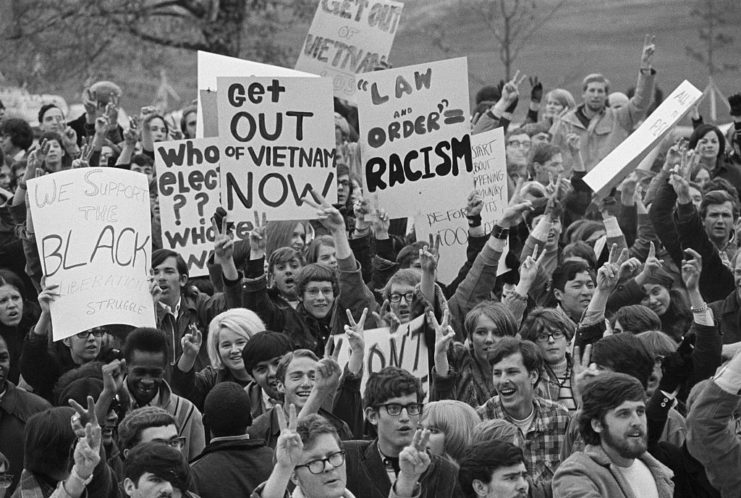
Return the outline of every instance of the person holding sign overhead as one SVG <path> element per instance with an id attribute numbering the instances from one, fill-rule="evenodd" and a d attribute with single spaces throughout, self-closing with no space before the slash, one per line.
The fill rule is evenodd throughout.
<path id="1" fill-rule="evenodd" d="M 643 119 L 653 94 L 655 70 L 652 65 L 655 48 L 655 37 L 646 34 L 644 41 L 635 93 L 628 104 L 617 110 L 607 106 L 607 99 L 610 88 L 610 81 L 601 74 L 596 73 L 586 76 L 583 81 L 583 102 L 574 109 L 565 114 L 561 120 L 555 122 L 550 131 L 553 144 L 558 146 L 564 151 L 568 150 L 567 138 L 570 133 L 577 133 L 581 140 L 581 152 L 584 164 L 588 171 L 594 167 L 631 133 L 639 121 Z M 570 168 L 572 162 L 570 157 L 564 157 L 566 169 Z"/>

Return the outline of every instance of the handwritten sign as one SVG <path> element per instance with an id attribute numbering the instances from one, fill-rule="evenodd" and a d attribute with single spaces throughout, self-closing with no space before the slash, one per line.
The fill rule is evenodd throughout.
<path id="1" fill-rule="evenodd" d="M 305 71 L 333 79 L 334 96 L 355 102 L 356 90 L 356 74 L 373 71 L 378 65 L 387 61 L 399 23 L 403 7 L 401 2 L 390 0 L 352 0 L 340 2 L 331 2 L 321 0 L 295 66 L 297 70 Z"/>
<path id="2" fill-rule="evenodd" d="M 640 127 L 622 142 L 588 173 L 584 178 L 585 183 L 598 195 L 606 195 L 629 173 L 634 170 L 643 159 L 670 131 L 702 96 L 702 92 L 685 79 L 643 123 Z"/>
<path id="3" fill-rule="evenodd" d="M 197 84 L 199 93 L 206 90 L 217 91 L 217 77 L 225 77 L 275 76 L 286 77 L 317 77 L 316 75 L 282 67 L 265 64 L 198 50 L 197 55 Z M 212 136 L 204 133 L 203 112 L 208 113 L 207 104 L 199 99 L 199 111 L 198 115 L 196 137 L 201 138 Z"/>
<path id="4" fill-rule="evenodd" d="M 483 208 L 481 214 L 485 233 L 489 233 L 506 208 L 508 202 L 505 145 L 503 128 L 498 128 L 493 130 L 471 136 L 471 145 L 473 160 L 473 171 L 450 179 L 448 183 L 448 195 L 439 199 L 435 209 L 419 213 L 415 218 L 415 230 L 418 240 L 429 240 L 429 234 L 441 236 L 440 257 L 438 268 L 438 278 L 441 282 L 450 283 L 457 275 L 460 268 L 465 261 L 468 241 L 468 225 L 465 207 L 468 194 L 475 189 L 483 199 Z"/>
<path id="5" fill-rule="evenodd" d="M 43 271 L 47 284 L 58 284 L 59 297 L 50 305 L 54 340 L 59 340 L 88 329 L 109 324 L 121 324 L 155 327 L 154 307 L 149 290 L 148 279 L 151 260 L 151 225 L 150 202 L 147 177 L 140 173 L 111 168 L 87 168 L 63 171 L 28 181 L 29 202 Z"/>
<path id="6" fill-rule="evenodd" d="M 427 345 L 424 338 L 423 327 L 426 318 L 422 315 L 399 327 L 393 335 L 388 327 L 364 331 L 365 349 L 363 371 L 363 377 L 361 383 L 361 393 L 364 393 L 367 380 L 371 373 L 377 372 L 388 366 L 395 366 L 407 370 L 420 379 L 427 397 L 429 393 L 429 367 Z M 348 363 L 350 353 L 346 333 L 332 336 L 336 344 L 342 338 L 342 345 L 338 357 L 338 364 L 343 367 Z"/>
<path id="7" fill-rule="evenodd" d="M 155 162 L 162 233 L 164 246 L 181 254 L 186 261 L 191 277 L 208 275 L 207 261 L 215 236 L 210 219 L 211 215 L 220 205 L 220 193 L 219 170 L 220 153 L 217 138 L 161 142 L 155 146 Z"/>
<path id="8" fill-rule="evenodd" d="M 457 176 L 474 171 L 469 132 L 467 65 L 465 57 L 363 74 L 358 83 L 358 99 L 359 125 L 362 135 L 362 154 L 365 190 L 370 196 L 377 193 L 381 204 L 392 218 L 407 217 L 411 213 L 432 211 L 450 193 L 449 185 Z"/>
<path id="9" fill-rule="evenodd" d="M 332 202 L 337 200 L 334 122 L 331 82 L 324 78 L 261 78 L 219 78 L 218 105 L 220 143 L 223 154 L 221 165 L 222 204 L 237 219 L 253 219 L 253 212 L 268 212 L 270 220 L 316 219 L 316 210 L 301 201 L 309 195 L 310 186 Z"/>

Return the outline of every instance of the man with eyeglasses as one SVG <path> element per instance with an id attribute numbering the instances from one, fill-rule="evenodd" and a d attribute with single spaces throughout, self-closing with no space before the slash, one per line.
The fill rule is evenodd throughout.
<path id="1" fill-rule="evenodd" d="M 358 498 L 384 498 L 390 496 L 393 482 L 397 483 L 396 493 L 400 492 L 398 482 L 403 478 L 403 450 L 414 443 L 423 407 L 424 394 L 420 380 L 408 371 L 392 366 L 371 374 L 367 381 L 363 398 L 366 419 L 376 430 L 377 438 L 371 441 L 345 441 L 345 447 L 349 490 Z M 457 480 L 457 469 L 453 463 L 438 456 L 430 456 L 430 465 L 418 475 L 418 497 L 437 497 L 460 496 L 461 492 Z"/>
<path id="2" fill-rule="evenodd" d="M 334 427 L 319 415 L 311 415 L 297 419 L 295 407 L 290 406 L 288 421 L 281 419 L 281 434 L 276 448 L 275 467 L 268 480 L 256 489 L 250 498 L 354 498 L 360 495 L 346 488 L 348 481 L 348 456 Z M 412 442 L 399 453 L 400 474 L 383 498 L 416 498 L 420 496 L 419 477 L 429 469 L 431 458 L 426 451 L 426 445 L 429 438 L 429 431 L 416 430 Z M 287 490 L 290 481 L 297 487 L 291 495 Z"/>
<path id="3" fill-rule="evenodd" d="M 477 410 L 483 420 L 503 419 L 518 427 L 524 442 L 523 451 L 528 471 L 535 483 L 547 486 L 561 462 L 560 452 L 570 420 L 569 412 L 557 403 L 537 396 L 535 387 L 539 380 L 543 361 L 540 351 L 534 343 L 511 337 L 505 337 L 496 344 L 490 359 L 493 366 L 494 385 L 498 393 Z"/>
<path id="4" fill-rule="evenodd" d="M 528 157 L 532 144 L 530 136 L 522 128 L 516 128 L 511 130 L 507 133 L 505 146 L 507 165 L 507 171 L 510 177 L 515 181 L 520 177 L 527 179 L 527 172 Z"/>
<path id="5" fill-rule="evenodd" d="M 80 332 L 64 339 L 51 350 L 48 346 L 48 335 L 51 329 L 51 323 L 49 305 L 58 295 L 57 285 L 50 285 L 44 287 L 38 298 L 39 303 L 42 311 L 36 324 L 26 336 L 23 344 L 20 362 L 20 368 L 23 378 L 36 394 L 48 400 L 53 403 L 53 388 L 58 379 L 65 373 L 82 365 L 103 357 L 108 352 L 102 347 L 106 329 L 98 327 Z"/>

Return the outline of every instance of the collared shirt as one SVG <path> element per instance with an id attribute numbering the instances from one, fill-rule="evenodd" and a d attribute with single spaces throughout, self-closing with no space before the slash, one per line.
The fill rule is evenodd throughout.
<path id="1" fill-rule="evenodd" d="M 169 314 L 176 318 L 177 320 L 181 306 L 182 301 L 182 297 L 179 297 L 174 310 L 168 305 L 165 303 L 161 301 L 159 301 L 160 306 Z"/>
<path id="2" fill-rule="evenodd" d="M 551 480 L 560 463 L 560 449 L 565 439 L 566 432 L 570 419 L 570 414 L 564 407 L 557 403 L 535 396 L 533 402 L 535 415 L 532 423 L 526 433 L 522 434 L 524 441 L 523 451 L 528 471 L 535 482 Z M 505 410 L 498 396 L 494 396 L 485 404 L 477 409 L 477 413 L 483 420 L 496 419 L 502 419 L 515 424 L 514 420 Z"/>
<path id="3" fill-rule="evenodd" d="M 266 393 L 265 390 L 261 389 L 260 388 L 263 406 L 263 412 L 265 412 L 276 406 L 277 402 Z"/>

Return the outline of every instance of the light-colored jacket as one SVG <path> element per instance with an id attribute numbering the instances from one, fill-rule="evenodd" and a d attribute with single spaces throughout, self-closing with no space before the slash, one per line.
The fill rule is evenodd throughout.
<path id="1" fill-rule="evenodd" d="M 576 133 L 581 139 L 581 153 L 585 168 L 589 171 L 623 141 L 627 138 L 637 125 L 645 116 L 646 111 L 652 97 L 654 85 L 654 75 L 640 72 L 638 77 L 635 94 L 630 100 L 628 104 L 616 110 L 606 106 L 601 113 L 593 117 L 587 128 L 583 125 L 576 115 L 576 111 L 580 106 L 566 114 L 560 121 L 555 122 L 550 131 L 553 138 L 552 143 L 560 147 L 563 152 L 564 166 L 568 172 L 573 164 L 565 138 L 571 133 Z"/>
<path id="2" fill-rule="evenodd" d="M 642 498 L 633 493 L 631 487 L 600 446 L 592 445 L 587 445 L 584 451 L 574 453 L 560 465 L 554 476 L 552 483 L 554 498 Z M 654 478 L 660 498 L 672 498 L 674 489 L 673 472 L 645 451 L 639 458 L 648 468 Z"/>

